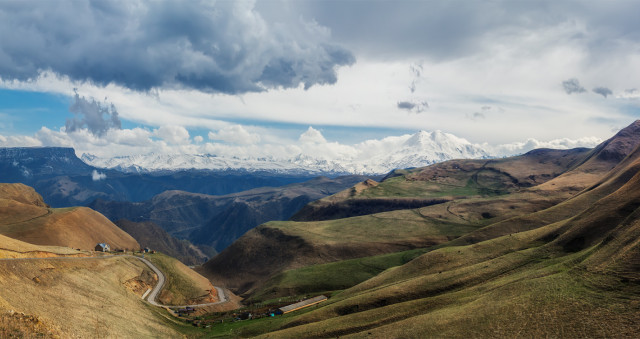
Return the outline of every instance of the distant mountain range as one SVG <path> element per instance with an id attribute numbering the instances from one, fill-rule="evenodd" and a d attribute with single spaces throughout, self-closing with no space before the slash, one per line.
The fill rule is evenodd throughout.
<path id="1" fill-rule="evenodd" d="M 35 147 L 33 148 L 0 148 L 0 182 L 25 184 L 34 188 L 42 195 L 46 203 L 54 207 L 84 206 L 98 199 L 121 201 L 143 201 L 168 190 L 181 190 L 196 193 L 219 195 L 234 193 L 260 187 L 269 186 L 275 187 L 305 181 L 315 177 L 315 175 L 302 173 L 298 174 L 275 173 L 262 171 L 249 172 L 240 170 L 219 171 L 207 170 L 187 170 L 163 171 L 148 173 L 125 173 L 116 170 L 96 168 L 81 161 L 76 155 L 74 149 L 57 147 Z"/>
<path id="2" fill-rule="evenodd" d="M 153 153 L 145 155 L 123 156 L 111 158 L 102 158 L 89 154 L 83 154 L 81 158 L 86 163 L 95 167 L 112 169 L 129 173 L 142 173 L 198 169 L 219 171 L 238 170 L 251 172 L 262 171 L 284 174 L 314 174 L 318 175 L 361 174 L 383 174 L 398 168 L 420 167 L 453 159 L 482 159 L 491 158 L 490 154 L 478 146 L 454 135 L 437 131 L 431 132 L 421 131 L 411 135 L 386 138 L 382 141 L 369 141 L 354 146 L 354 153 L 350 156 L 343 156 L 337 159 L 317 154 L 297 154 L 287 158 L 276 158 L 268 156 L 256 158 L 225 157 L 208 154 L 161 154 Z"/>

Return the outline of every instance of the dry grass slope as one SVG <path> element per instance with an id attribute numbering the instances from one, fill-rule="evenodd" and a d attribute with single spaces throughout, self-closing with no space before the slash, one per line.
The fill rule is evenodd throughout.
<path id="1" fill-rule="evenodd" d="M 0 261 L 0 297 L 5 301 L 4 305 L 0 304 L 0 314 L 11 310 L 37 316 L 40 320 L 60 329 L 64 337 L 126 337 L 130 338 L 149 337 L 175 337 L 179 336 L 169 321 L 158 315 L 156 310 L 141 300 L 140 296 L 126 288 L 125 282 L 140 276 L 147 267 L 137 260 L 129 258 L 112 258 L 106 259 L 23 260 L 19 261 Z"/>

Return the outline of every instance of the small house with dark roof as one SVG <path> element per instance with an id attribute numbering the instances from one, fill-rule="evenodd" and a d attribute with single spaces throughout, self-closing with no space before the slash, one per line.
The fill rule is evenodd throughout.
<path id="1" fill-rule="evenodd" d="M 95 251 L 104 252 L 109 252 L 110 250 L 110 246 L 106 243 L 100 243 L 96 245 L 95 250 Z"/>

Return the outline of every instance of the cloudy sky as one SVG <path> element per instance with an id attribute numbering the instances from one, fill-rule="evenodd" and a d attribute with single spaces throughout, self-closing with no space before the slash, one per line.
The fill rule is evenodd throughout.
<path id="1" fill-rule="evenodd" d="M 312 143 L 334 151 L 369 140 L 439 129 L 493 149 L 518 151 L 537 146 L 592 146 L 640 117 L 640 1 L 275 1 L 0 1 L 0 6 L 0 146 L 68 146 L 101 156 L 164 152 L 210 153 L 246 156 L 272 155 L 283 156 L 300 151 L 301 144 Z"/>

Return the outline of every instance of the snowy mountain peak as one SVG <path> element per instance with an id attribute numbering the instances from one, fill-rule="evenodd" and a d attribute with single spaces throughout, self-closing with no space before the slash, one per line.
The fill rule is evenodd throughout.
<path id="1" fill-rule="evenodd" d="M 452 159 L 469 158 L 487 158 L 491 157 L 486 151 L 462 138 L 438 130 L 433 132 L 420 131 L 414 134 L 367 141 L 351 146 L 341 146 L 337 149 L 334 143 L 300 144 L 301 153 L 285 155 L 263 154 L 253 157 L 249 156 L 196 154 L 164 154 L 152 153 L 144 155 L 123 156 L 111 158 L 101 158 L 88 154 L 82 155 L 82 160 L 95 167 L 112 168 L 127 172 L 168 171 L 193 169 L 216 170 L 268 171 L 282 173 L 383 174 L 398 168 L 420 167 Z"/>

